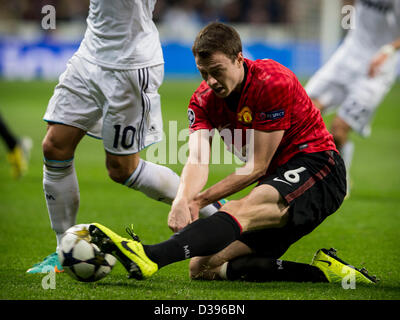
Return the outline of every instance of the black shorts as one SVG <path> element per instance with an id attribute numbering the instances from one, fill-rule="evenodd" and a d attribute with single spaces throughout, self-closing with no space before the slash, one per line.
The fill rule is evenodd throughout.
<path id="1" fill-rule="evenodd" d="M 313 230 L 327 217 L 336 211 L 342 203 L 346 193 L 346 172 L 344 163 L 340 155 L 333 151 L 325 151 L 316 153 L 296 155 L 285 164 L 278 168 L 275 173 L 267 176 L 260 180 L 258 185 L 268 184 L 276 188 L 289 205 L 289 218 L 287 224 L 280 228 L 271 228 L 254 231 L 244 232 L 239 240 L 252 248 L 255 253 L 264 255 L 274 259 L 282 256 L 292 244 Z"/>

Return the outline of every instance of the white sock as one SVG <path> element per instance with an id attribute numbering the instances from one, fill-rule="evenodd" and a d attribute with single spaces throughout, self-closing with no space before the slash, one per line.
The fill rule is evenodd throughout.
<path id="1" fill-rule="evenodd" d="M 57 244 L 57 249 L 59 247 L 63 233 L 72 226 L 76 224 L 76 216 L 78 211 L 80 198 L 79 188 L 76 173 L 72 159 L 64 161 L 58 161 L 45 159 L 43 169 L 43 187 L 52 228 L 56 232 Z"/>
<path id="2" fill-rule="evenodd" d="M 180 180 L 179 176 L 169 168 L 147 161 L 140 159 L 138 166 L 131 176 L 123 183 L 130 188 L 140 191 L 150 198 L 169 204 L 171 204 L 175 198 L 179 186 Z M 213 205 L 208 205 L 200 210 L 200 214 L 203 216 L 208 216 L 218 211 L 218 209 Z"/>
<path id="3" fill-rule="evenodd" d="M 352 162 L 354 151 L 354 144 L 352 141 L 348 140 L 342 147 L 339 151 L 344 161 L 346 169 L 347 190 L 348 194 L 350 190 L 350 170 Z"/>
<path id="4" fill-rule="evenodd" d="M 130 188 L 140 191 L 150 198 L 170 204 L 171 204 L 176 195 L 180 179 L 178 175 L 169 168 L 140 159 L 138 166 L 131 176 L 123 183 Z"/>
<path id="5" fill-rule="evenodd" d="M 219 271 L 219 275 L 221 279 L 227 280 L 227 271 L 228 261 L 224 262 L 220 267 Z"/>
<path id="6" fill-rule="evenodd" d="M 219 206 L 218 208 L 213 204 L 211 204 L 199 210 L 200 217 L 205 218 L 210 216 L 217 212 L 219 210 Z"/>

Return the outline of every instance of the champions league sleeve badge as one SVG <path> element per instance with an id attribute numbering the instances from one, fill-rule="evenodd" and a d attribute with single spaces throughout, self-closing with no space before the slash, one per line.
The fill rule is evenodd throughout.
<path id="1" fill-rule="evenodd" d="M 187 113 L 188 115 L 189 125 L 191 128 L 194 123 L 195 121 L 195 115 L 194 111 L 190 108 L 189 108 Z"/>

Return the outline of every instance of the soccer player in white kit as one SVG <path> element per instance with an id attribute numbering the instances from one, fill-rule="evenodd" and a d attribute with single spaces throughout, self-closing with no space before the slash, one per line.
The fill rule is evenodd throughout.
<path id="1" fill-rule="evenodd" d="M 396 78 L 398 56 L 396 52 L 400 47 L 400 0 L 357 0 L 355 4 L 355 12 L 353 18 L 355 22 L 354 28 L 349 31 L 343 42 L 326 64 L 310 79 L 305 88 L 315 105 L 323 112 L 328 112 L 337 107 L 339 107 L 331 125 L 331 131 L 337 147 L 345 162 L 347 171 L 348 195 L 350 188 L 349 173 L 354 151 L 354 144 L 349 139 L 349 134 L 352 129 L 363 137 L 368 137 L 371 132 L 370 124 L 378 106 L 390 89 Z"/>
<path id="2" fill-rule="evenodd" d="M 68 62 L 66 70 L 61 76 L 48 105 L 44 118 L 48 123 L 48 129 L 42 145 L 44 158 L 43 177 L 44 192 L 52 228 L 56 234 L 58 248 L 64 232 L 75 224 L 80 200 L 78 181 L 74 166 L 74 151 L 85 134 L 102 139 L 106 155 L 106 166 L 111 179 L 128 187 L 142 192 L 151 198 L 171 204 L 176 194 L 179 184 L 179 176 L 170 169 L 141 159 L 139 152 L 148 146 L 162 140 L 163 128 L 160 100 L 158 89 L 162 82 L 164 74 L 164 60 L 158 32 L 151 16 L 157 0 L 91 0 L 87 22 L 87 30 L 78 50 Z M 62 270 L 56 251 L 28 270 L 28 274 Z M 202 209 L 202 214 L 206 216 L 216 212 L 217 208 L 211 205 Z"/>

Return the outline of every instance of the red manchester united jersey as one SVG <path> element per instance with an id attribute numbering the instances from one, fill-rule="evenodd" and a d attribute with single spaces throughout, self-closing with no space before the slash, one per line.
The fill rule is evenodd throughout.
<path id="1" fill-rule="evenodd" d="M 337 151 L 331 134 L 327 130 L 319 111 L 313 104 L 295 75 L 286 67 L 270 59 L 253 61 L 245 59 L 246 76 L 241 93 L 233 104 L 230 98 L 224 99 L 217 97 L 204 80 L 191 97 L 188 112 L 190 132 L 202 129 L 230 130 L 234 138 L 234 129 L 246 130 L 251 129 L 265 131 L 285 130 L 284 135 L 269 167 L 268 172 L 272 172 L 276 167 L 285 163 L 297 153 L 310 153 L 331 150 Z M 242 148 L 246 142 L 244 131 L 240 143 Z M 234 141 L 234 145 L 238 145 L 238 141 Z"/>

